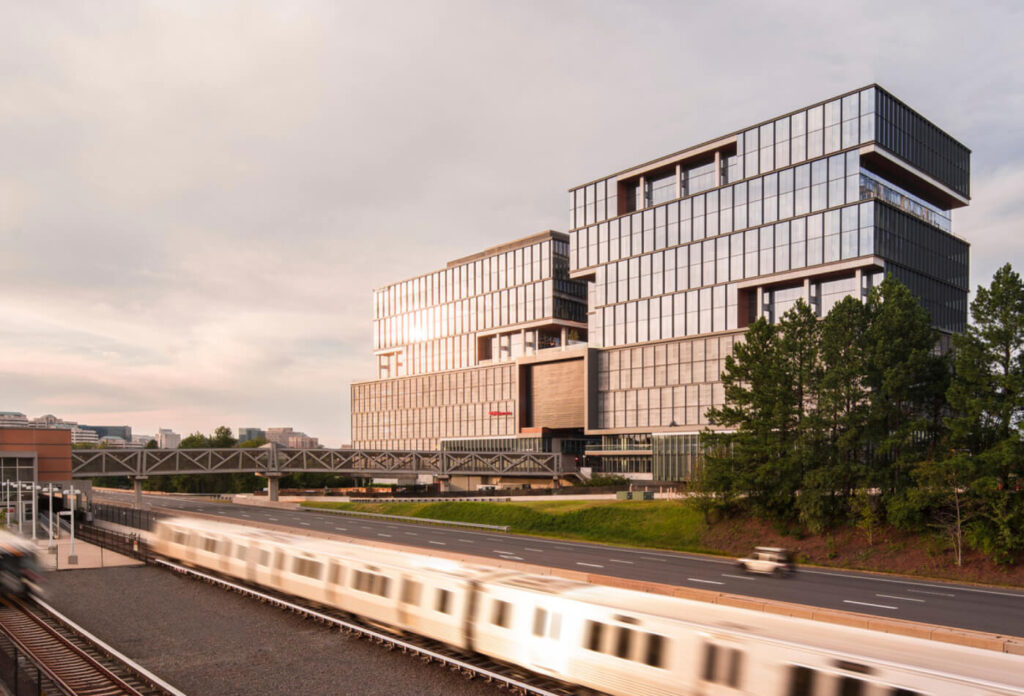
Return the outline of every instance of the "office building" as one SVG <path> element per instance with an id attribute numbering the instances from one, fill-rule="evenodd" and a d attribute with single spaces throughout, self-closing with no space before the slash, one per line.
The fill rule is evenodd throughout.
<path id="1" fill-rule="evenodd" d="M 126 425 L 120 426 L 106 426 L 80 425 L 81 428 L 94 431 L 101 440 L 105 437 L 110 437 L 117 438 L 126 442 L 132 442 L 132 431 L 131 426 Z"/>
<path id="2" fill-rule="evenodd" d="M 970 245 L 952 233 L 951 210 L 969 204 L 970 150 L 881 88 L 871 85 L 586 183 L 569 190 L 569 237 L 551 231 L 550 242 L 567 255 L 568 277 L 558 277 L 576 336 L 587 340 L 559 374 L 565 397 L 578 391 L 583 402 L 531 402 L 531 391 L 552 378 L 524 371 L 524 362 L 537 356 L 539 336 L 554 336 L 550 328 L 535 335 L 530 354 L 527 337 L 511 342 L 519 325 L 486 304 L 481 315 L 492 320 L 484 329 L 478 305 L 439 315 L 438 308 L 484 294 L 521 297 L 518 275 L 481 273 L 491 283 L 481 289 L 479 266 L 475 278 L 442 270 L 440 287 L 433 274 L 375 292 L 374 335 L 378 380 L 352 385 L 352 431 L 355 446 L 393 449 L 482 448 L 482 438 L 527 439 L 535 427 L 573 421 L 587 441 L 586 450 L 598 471 L 656 480 L 688 480 L 699 457 L 699 432 L 708 426 L 706 410 L 725 401 L 720 377 L 725 358 L 750 322 L 762 316 L 775 321 L 801 298 L 821 317 L 846 295 L 864 299 L 888 272 L 918 296 L 937 329 L 947 334 L 966 328 Z M 566 321 L 555 311 L 533 321 Z M 506 421 L 492 421 L 494 413 L 509 414 Z"/>
<path id="3" fill-rule="evenodd" d="M 267 434 L 265 430 L 259 428 L 247 427 L 240 427 L 238 430 L 238 439 L 240 443 L 256 439 L 266 439 Z"/>
<path id="4" fill-rule="evenodd" d="M 182 436 L 170 429 L 159 428 L 156 437 L 158 449 L 173 449 L 179 447 L 182 439 Z"/>
<path id="5" fill-rule="evenodd" d="M 569 239 L 564 233 L 547 231 L 450 262 L 443 269 L 384 287 L 374 292 L 373 340 L 376 358 L 377 380 L 352 384 L 352 438 L 356 448 L 419 450 L 551 451 L 554 439 L 579 440 L 583 435 L 584 388 L 582 367 L 586 349 L 586 283 L 569 279 Z"/>

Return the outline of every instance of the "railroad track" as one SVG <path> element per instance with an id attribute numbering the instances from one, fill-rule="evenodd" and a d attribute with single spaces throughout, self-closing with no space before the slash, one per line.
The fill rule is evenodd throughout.
<path id="1" fill-rule="evenodd" d="M 42 682 L 46 679 L 61 693 L 71 696 L 184 696 L 106 646 L 45 605 L 41 606 L 18 599 L 8 597 L 0 600 L 0 629 L 39 670 Z"/>
<path id="2" fill-rule="evenodd" d="M 407 635 L 399 636 L 383 632 L 378 628 L 363 624 L 349 616 L 336 615 L 323 608 L 309 605 L 296 598 L 249 586 L 159 558 L 151 558 L 149 562 L 191 577 L 258 600 L 337 629 L 355 637 L 369 640 L 390 650 L 396 650 L 419 657 L 423 662 L 434 663 L 470 678 L 478 678 L 525 696 L 570 696 L 575 692 L 565 685 L 541 676 L 490 661 L 485 658 L 470 658 L 439 642 Z"/>

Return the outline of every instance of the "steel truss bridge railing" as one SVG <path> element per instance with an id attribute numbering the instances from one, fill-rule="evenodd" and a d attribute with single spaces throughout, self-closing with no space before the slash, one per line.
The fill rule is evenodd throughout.
<path id="1" fill-rule="evenodd" d="M 454 475 L 515 476 L 559 477 L 576 472 L 564 470 L 562 456 L 558 453 L 410 451 L 389 450 L 301 449 L 272 446 L 264 448 L 164 449 L 120 449 L 76 450 L 72 452 L 72 478 L 114 477 L 118 476 L 139 477 L 186 474 L 250 473 L 274 476 L 304 472 L 348 474 L 358 476 L 391 476 L 399 474 L 428 474 L 443 478 Z"/>

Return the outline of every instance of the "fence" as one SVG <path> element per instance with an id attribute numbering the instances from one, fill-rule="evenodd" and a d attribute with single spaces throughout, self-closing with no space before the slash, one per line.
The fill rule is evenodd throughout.
<path id="1" fill-rule="evenodd" d="M 113 523 L 142 530 L 151 531 L 156 520 L 164 515 L 153 511 L 103 504 L 93 504 L 91 511 L 94 519 Z"/>
<path id="2" fill-rule="evenodd" d="M 83 541 L 113 551 L 122 555 L 146 561 L 147 557 L 146 546 L 137 534 L 124 534 L 100 528 L 87 524 L 83 524 L 76 531 L 76 535 Z"/>

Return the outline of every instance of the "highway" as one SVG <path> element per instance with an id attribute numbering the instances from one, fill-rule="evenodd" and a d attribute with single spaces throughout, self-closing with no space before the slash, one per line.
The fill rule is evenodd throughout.
<path id="1" fill-rule="evenodd" d="M 783 578 L 743 574 L 726 558 L 562 540 L 370 519 L 305 509 L 291 510 L 148 495 L 146 503 L 184 513 L 197 512 L 222 516 L 225 521 L 263 522 L 424 549 L 440 550 L 476 556 L 484 560 L 503 559 L 553 567 L 801 604 L 1014 636 L 1024 635 L 1024 591 L 820 568 L 801 567 L 795 575 Z M 119 502 L 133 501 L 133 495 L 115 496 Z"/>

